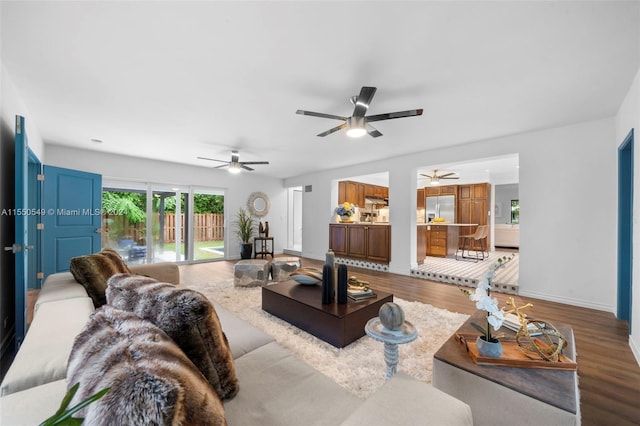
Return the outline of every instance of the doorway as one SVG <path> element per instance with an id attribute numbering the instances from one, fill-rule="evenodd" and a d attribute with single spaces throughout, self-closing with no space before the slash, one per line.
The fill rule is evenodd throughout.
<path id="1" fill-rule="evenodd" d="M 617 302 L 618 308 L 617 317 L 628 322 L 631 335 L 632 295 L 632 270 L 633 248 L 633 193 L 634 171 L 634 130 L 632 129 L 619 147 L 618 152 L 618 263 L 618 298 Z"/>
<path id="2" fill-rule="evenodd" d="M 288 190 L 287 204 L 288 202 L 287 241 L 287 251 L 299 254 L 302 252 L 302 203 L 303 187 L 290 187 Z"/>

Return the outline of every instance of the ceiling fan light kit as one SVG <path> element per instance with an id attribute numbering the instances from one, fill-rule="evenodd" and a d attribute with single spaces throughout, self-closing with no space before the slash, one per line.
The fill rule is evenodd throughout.
<path id="1" fill-rule="evenodd" d="M 354 96 L 350 98 L 351 103 L 355 105 L 352 116 L 346 117 L 323 113 L 301 110 L 297 110 L 296 114 L 325 118 L 343 121 L 343 123 L 319 134 L 316 136 L 324 137 L 343 129 L 347 129 L 347 136 L 352 137 L 360 137 L 367 133 L 373 137 L 378 137 L 383 135 L 369 123 L 371 122 L 422 115 L 424 109 L 417 109 L 391 113 L 387 113 L 369 116 L 365 116 L 370 104 L 377 89 L 376 87 L 362 86 L 359 96 Z"/>
<path id="2" fill-rule="evenodd" d="M 365 128 L 365 121 L 364 117 L 348 117 L 346 121 L 347 129 L 347 133 L 346 131 L 347 136 L 355 138 L 364 136 L 367 132 Z"/>

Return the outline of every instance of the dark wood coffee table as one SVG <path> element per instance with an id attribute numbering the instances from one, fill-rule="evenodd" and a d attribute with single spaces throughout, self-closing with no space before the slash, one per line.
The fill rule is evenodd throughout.
<path id="1" fill-rule="evenodd" d="M 323 340 L 338 348 L 344 347 L 361 337 L 365 335 L 365 326 L 368 320 L 377 316 L 380 308 L 384 303 L 393 301 L 393 294 L 376 291 L 377 297 L 357 302 L 349 299 L 347 304 L 339 305 L 335 299 L 332 304 L 322 305 L 321 285 L 302 285 L 292 280 L 262 287 L 262 309 Z"/>

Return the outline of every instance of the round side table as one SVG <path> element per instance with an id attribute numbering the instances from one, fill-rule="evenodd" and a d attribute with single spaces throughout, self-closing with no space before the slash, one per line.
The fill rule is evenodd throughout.
<path id="1" fill-rule="evenodd" d="M 411 342 L 417 338 L 418 333 L 415 327 L 410 322 L 405 321 L 399 330 L 390 330 L 383 326 L 378 316 L 369 320 L 365 326 L 365 333 L 376 340 L 384 343 L 384 355 L 387 368 L 387 372 L 386 376 L 387 380 L 397 372 L 398 358 L 398 345 Z"/>

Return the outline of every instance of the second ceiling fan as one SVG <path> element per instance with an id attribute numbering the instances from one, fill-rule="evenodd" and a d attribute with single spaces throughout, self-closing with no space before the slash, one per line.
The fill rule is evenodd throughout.
<path id="1" fill-rule="evenodd" d="M 365 116 L 376 91 L 376 87 L 363 86 L 359 95 L 353 96 L 350 100 L 354 107 L 354 111 L 350 117 L 300 110 L 295 111 L 297 114 L 339 120 L 343 121 L 343 123 L 317 135 L 317 136 L 322 137 L 329 135 L 343 129 L 347 128 L 347 135 L 351 137 L 359 137 L 368 134 L 373 137 L 379 137 L 383 134 L 369 124 L 371 122 L 422 115 L 424 109 L 416 109 L 398 112 Z"/>
<path id="2" fill-rule="evenodd" d="M 457 176 L 452 176 L 456 174 L 455 172 L 444 173 L 439 175 L 437 169 L 434 169 L 432 175 L 420 173 L 420 175 L 429 178 L 432 185 L 438 185 L 440 180 L 443 179 L 459 179 L 459 177 Z"/>
<path id="3" fill-rule="evenodd" d="M 270 163 L 267 161 L 239 161 L 239 153 L 236 149 L 232 151 L 231 161 L 220 160 L 204 157 L 196 157 L 200 159 L 225 163 L 213 168 L 229 167 L 229 173 L 239 173 L 242 169 L 250 171 L 255 170 L 247 165 L 265 165 Z"/>

